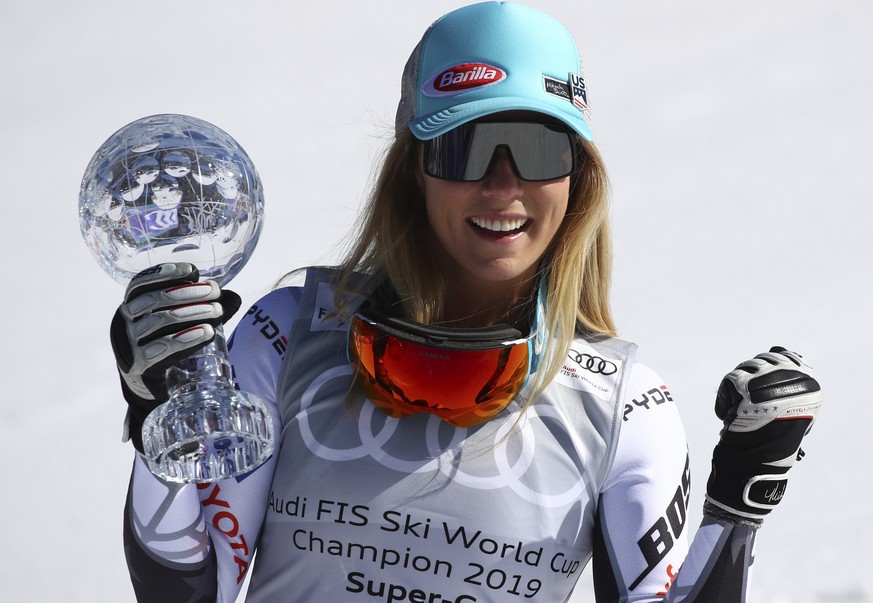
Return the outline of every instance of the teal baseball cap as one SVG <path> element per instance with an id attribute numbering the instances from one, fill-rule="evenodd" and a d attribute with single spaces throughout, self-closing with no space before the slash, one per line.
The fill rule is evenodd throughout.
<path id="1" fill-rule="evenodd" d="M 498 112 L 520 110 L 539 112 L 562 121 L 587 141 L 592 139 L 587 93 L 577 46 L 570 32 L 557 20 L 535 9 L 513 2 L 490 1 L 467 6 L 446 14 L 431 25 L 413 51 L 405 67 L 401 85 L 401 97 L 396 116 L 395 130 L 398 135 L 407 126 L 419 140 L 429 140 L 464 123 Z"/>

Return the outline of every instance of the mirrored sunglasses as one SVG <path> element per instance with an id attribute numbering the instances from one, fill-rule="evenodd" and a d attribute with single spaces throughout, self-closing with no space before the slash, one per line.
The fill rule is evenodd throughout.
<path id="1" fill-rule="evenodd" d="M 497 149 L 507 149 L 517 175 L 524 181 L 546 181 L 565 177 L 573 173 L 576 167 L 576 138 L 569 128 L 561 125 L 532 122 L 495 122 L 485 121 L 464 124 L 430 140 L 424 141 L 424 171 L 428 175 L 436 178 L 455 181 L 472 182 L 484 179 L 494 159 Z"/>

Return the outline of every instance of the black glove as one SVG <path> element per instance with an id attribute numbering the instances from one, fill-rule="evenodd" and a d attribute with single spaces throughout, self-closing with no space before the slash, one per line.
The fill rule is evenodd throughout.
<path id="1" fill-rule="evenodd" d="M 742 363 L 722 380 L 716 396 L 715 413 L 725 424 L 713 453 L 712 471 L 708 480 L 705 511 L 714 510 L 708 505 L 714 505 L 716 516 L 723 514 L 757 524 L 781 501 L 786 488 L 788 470 L 804 455 L 800 448 L 802 439 L 811 428 L 822 402 L 820 387 L 812 370 L 799 355 L 779 347 L 774 347 L 768 352 Z"/>
<path id="2" fill-rule="evenodd" d="M 130 439 L 137 450 L 143 452 L 141 433 L 143 422 L 152 410 L 168 399 L 165 381 L 166 370 L 176 362 L 202 348 L 214 339 L 216 327 L 230 319 L 240 306 L 242 300 L 235 292 L 220 289 L 216 282 L 208 280 L 199 283 L 199 271 L 190 263 L 164 263 L 142 271 L 133 278 L 127 288 L 124 301 L 115 313 L 111 324 L 110 337 L 120 377 L 123 394 L 129 406 L 126 422 L 126 439 Z"/>

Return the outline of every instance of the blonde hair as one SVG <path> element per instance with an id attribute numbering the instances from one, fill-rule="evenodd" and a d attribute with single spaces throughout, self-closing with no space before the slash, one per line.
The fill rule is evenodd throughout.
<path id="1" fill-rule="evenodd" d="M 548 344 L 528 400 L 534 399 L 544 390 L 561 368 L 576 333 L 611 336 L 616 334 L 609 302 L 612 262 L 611 238 L 609 226 L 608 177 L 601 157 L 594 144 L 578 139 L 580 168 L 572 178 L 567 213 L 555 237 L 541 260 L 539 275 L 546 288 L 545 321 Z M 398 135 L 388 150 L 371 195 L 362 212 L 362 224 L 343 263 L 337 290 L 337 307 L 341 307 L 349 292 L 364 293 L 352 286 L 356 273 L 366 275 L 370 286 L 389 279 L 399 297 L 405 317 L 425 324 L 440 321 L 446 293 L 443 276 L 438 268 L 433 250 L 440 247 L 428 223 L 421 180 L 417 140 L 408 129 Z"/>

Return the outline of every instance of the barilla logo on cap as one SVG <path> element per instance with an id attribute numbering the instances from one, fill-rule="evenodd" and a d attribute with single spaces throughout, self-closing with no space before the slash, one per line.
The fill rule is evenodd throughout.
<path id="1" fill-rule="evenodd" d="M 497 67 L 482 63 L 463 63 L 446 68 L 427 80 L 422 87 L 422 94 L 433 97 L 454 95 L 497 83 L 505 79 L 507 75 L 505 71 Z"/>

